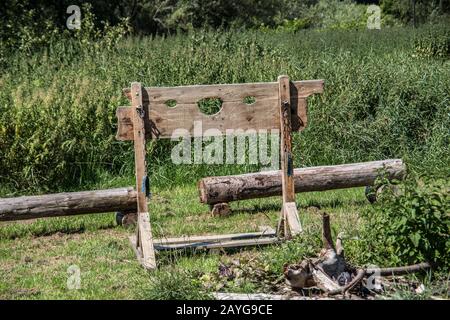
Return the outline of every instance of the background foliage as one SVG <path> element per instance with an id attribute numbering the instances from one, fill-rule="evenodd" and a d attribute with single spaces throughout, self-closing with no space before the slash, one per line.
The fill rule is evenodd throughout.
<path id="1" fill-rule="evenodd" d="M 19 0 L 3 0 L 0 4 L 0 40 L 3 45 L 19 47 L 30 41 L 35 45 L 46 43 L 64 30 L 67 17 L 66 9 L 70 5 L 82 5 L 90 4 L 92 12 L 96 18 L 94 22 L 97 28 L 106 24 L 115 25 L 128 18 L 135 34 L 173 33 L 177 31 L 203 27 L 218 28 L 258 28 L 262 25 L 272 27 L 295 23 L 302 28 L 358 28 L 365 24 L 367 4 L 379 4 L 382 10 L 383 25 L 410 24 L 414 19 L 418 24 L 447 19 L 450 12 L 450 0 L 374 0 L 370 1 L 334 0 L 140 0 L 127 1 L 119 0 L 95 0 L 91 1 L 71 0 L 50 1 L 46 0 L 23 1 Z M 81 15 L 88 11 L 86 6 Z"/>
<path id="2" fill-rule="evenodd" d="M 305 31 L 294 33 L 225 32 L 221 34 L 201 31 L 179 36 L 147 38 L 130 38 L 112 47 L 104 45 L 83 45 L 79 40 L 54 42 L 46 49 L 32 53 L 16 52 L 9 56 L 0 78 L 0 177 L 2 185 L 21 190 L 33 189 L 54 190 L 61 188 L 79 188 L 107 172 L 114 174 L 133 174 L 132 143 L 115 141 L 116 123 L 115 109 L 128 103 L 120 91 L 136 79 L 148 86 L 265 81 L 274 81 L 279 74 L 287 74 L 293 79 L 326 79 L 325 94 L 310 98 L 309 127 L 294 139 L 296 166 L 322 165 L 400 157 L 404 158 L 411 170 L 422 172 L 445 172 L 449 165 L 449 117 L 450 83 L 449 60 L 445 58 L 416 56 L 415 39 L 429 35 L 428 30 L 391 29 L 380 32 L 360 31 Z M 151 170 L 156 184 L 191 183 L 203 175 L 234 173 L 259 169 L 255 165 L 229 166 L 177 166 L 171 165 L 170 154 L 172 144 L 169 140 L 148 145 L 152 157 Z"/>
<path id="3" fill-rule="evenodd" d="M 137 1 L 130 4 L 120 1 L 94 1 L 82 4 L 82 29 L 65 30 L 67 1 L 53 2 L 41 0 L 30 2 L 8 0 L 1 3 L 0 54 L 0 189 L 26 192 L 81 188 L 105 175 L 132 174 L 132 144 L 115 141 L 116 121 L 115 112 L 116 106 L 128 104 L 120 90 L 135 79 L 146 85 L 168 85 L 273 81 L 280 74 L 287 74 L 293 79 L 326 79 L 325 94 L 310 98 L 310 125 L 301 135 L 295 137 L 296 167 L 403 157 L 411 169 L 421 172 L 444 172 L 449 164 L 449 29 L 448 24 L 425 24 L 419 28 L 385 27 L 380 31 L 365 29 L 366 5 L 347 0 L 271 1 L 202 1 L 167 0 Z M 204 175 L 235 173 L 259 169 L 256 165 L 210 166 L 194 165 L 188 168 L 170 165 L 170 141 L 160 141 L 149 145 L 149 151 L 155 160 L 152 164 L 156 184 L 189 183 Z M 409 1 L 379 1 L 384 11 L 399 24 L 407 22 Z M 434 16 L 444 17 L 448 9 L 448 1 L 433 1 L 421 13 L 431 21 Z M 424 6 L 426 2 L 417 1 L 417 6 Z M 147 33 L 154 34 L 148 37 L 138 36 Z"/>

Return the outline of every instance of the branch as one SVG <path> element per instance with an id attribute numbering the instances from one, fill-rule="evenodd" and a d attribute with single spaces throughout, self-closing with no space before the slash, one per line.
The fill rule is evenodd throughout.
<path id="1" fill-rule="evenodd" d="M 430 269 L 431 267 L 430 263 L 426 262 L 422 263 L 421 263 L 413 265 L 400 267 L 382 268 L 371 268 L 366 270 L 366 274 L 372 274 L 376 272 L 379 272 L 380 276 L 402 275 L 426 270 Z"/>
<path id="2" fill-rule="evenodd" d="M 323 222 L 322 239 L 324 248 L 328 250 L 329 249 L 335 250 L 335 249 L 332 238 L 331 232 L 330 221 L 330 217 L 327 213 L 323 213 L 322 216 Z"/>

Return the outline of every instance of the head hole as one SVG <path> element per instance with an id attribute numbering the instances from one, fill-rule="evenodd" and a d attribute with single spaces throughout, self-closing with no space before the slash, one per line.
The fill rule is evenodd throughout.
<path id="1" fill-rule="evenodd" d="M 223 101 L 219 98 L 217 97 L 212 97 L 208 98 L 204 98 L 198 101 L 197 104 L 201 112 L 207 115 L 212 115 L 217 113 L 221 110 Z"/>

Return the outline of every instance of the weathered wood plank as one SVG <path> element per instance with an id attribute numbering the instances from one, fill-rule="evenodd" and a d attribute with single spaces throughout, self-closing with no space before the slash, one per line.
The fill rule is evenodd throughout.
<path id="1" fill-rule="evenodd" d="M 271 130 L 280 128 L 280 124 L 278 108 L 278 92 L 277 83 L 260 83 L 258 84 L 236 84 L 174 87 L 167 88 L 149 87 L 144 95 L 151 104 L 151 108 L 145 119 L 147 131 L 147 137 L 158 138 L 171 138 L 175 130 L 184 130 L 192 136 L 211 136 L 231 134 L 230 130 Z M 307 124 L 307 110 L 306 97 L 314 93 L 319 93 L 323 91 L 323 80 L 313 80 L 311 81 L 299 81 L 291 83 L 292 93 L 291 103 L 293 116 L 292 127 L 294 131 L 302 130 Z M 133 140 L 131 114 L 130 108 L 119 107 L 116 113 L 119 122 L 117 136 L 117 140 Z M 197 103 L 201 98 L 218 97 L 223 101 L 222 108 L 216 115 L 205 115 L 199 109 Z M 256 101 L 250 105 L 244 104 L 243 99 L 249 96 L 255 97 Z M 175 107 L 167 107 L 166 102 L 174 99 L 177 103 Z M 194 122 L 201 123 L 200 131 L 194 131 Z M 130 97 L 128 88 L 125 94 Z"/>
<path id="2" fill-rule="evenodd" d="M 241 102 L 246 96 L 253 96 L 257 99 L 278 99 L 278 82 L 263 82 L 261 83 L 222 84 L 214 85 L 195 85 L 171 87 L 148 87 L 144 89 L 148 92 L 143 98 L 143 102 L 152 104 L 156 102 L 164 103 L 169 100 L 175 100 L 181 104 L 194 104 L 201 99 L 211 97 L 219 97 L 225 102 Z M 304 80 L 291 82 L 296 90 L 296 97 L 304 98 L 316 93 L 323 93 L 324 80 Z M 131 101 L 130 87 L 122 90 L 126 97 Z"/>
<path id="3" fill-rule="evenodd" d="M 166 245 L 162 244 L 155 244 L 155 249 L 159 251 L 166 250 L 172 250 L 195 249 L 206 249 L 229 248 L 235 248 L 249 246 L 257 246 L 268 245 L 278 243 L 282 240 L 276 237 L 260 237 L 258 238 L 235 240 L 214 241 L 208 242 L 196 242 L 188 243 L 170 244 Z"/>
<path id="4" fill-rule="evenodd" d="M 148 212 L 139 212 L 138 215 L 138 225 L 137 225 L 139 232 L 140 250 L 142 253 L 142 260 L 141 262 L 145 269 L 156 269 L 156 261 L 152 233 L 149 214 Z"/>
<path id="5" fill-rule="evenodd" d="M 295 196 L 293 174 L 292 140 L 291 133 L 292 133 L 291 120 L 291 110 L 290 89 L 289 78 L 286 76 L 279 76 L 279 97 L 278 104 L 279 106 L 281 134 L 280 153 L 281 165 L 282 187 L 283 203 L 295 201 Z"/>
<path id="6" fill-rule="evenodd" d="M 287 223 L 289 226 L 289 234 L 292 238 L 293 237 L 299 234 L 302 230 L 298 214 L 298 211 L 295 202 L 288 202 L 283 204 L 284 217 L 286 218 Z"/>
<path id="7" fill-rule="evenodd" d="M 215 292 L 213 292 L 212 295 L 217 300 L 334 300 L 338 298 L 334 298 L 319 296 L 312 296 L 312 297 L 296 295 L 279 295 L 275 294 L 255 293 L 250 294 L 244 293 Z"/>
<path id="8" fill-rule="evenodd" d="M 266 237 L 275 237 L 277 233 L 273 230 L 267 230 L 269 231 L 258 232 L 242 233 L 232 234 L 212 235 L 198 236 L 194 236 L 176 237 L 155 239 L 153 242 L 156 245 L 170 245 L 188 243 L 201 243 L 206 242 L 210 243 L 215 242 L 237 240 L 241 240 L 257 238 Z"/>
<path id="9" fill-rule="evenodd" d="M 279 233 L 283 232 L 285 237 L 289 238 L 296 235 L 301 232 L 301 229 L 295 202 L 295 196 L 293 166 L 292 143 L 292 133 L 291 116 L 292 108 L 290 91 L 291 87 L 289 79 L 287 76 L 281 76 L 278 78 L 279 86 L 278 101 L 280 116 L 281 139 L 280 150 L 281 176 L 282 190 L 283 206 L 280 215 L 278 227 Z"/>

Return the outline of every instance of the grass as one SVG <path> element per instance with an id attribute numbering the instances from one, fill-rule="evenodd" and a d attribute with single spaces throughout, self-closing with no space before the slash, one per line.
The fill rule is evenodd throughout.
<path id="1" fill-rule="evenodd" d="M 229 251 L 166 252 L 158 253 L 158 269 L 150 274 L 139 265 L 127 238 L 134 230 L 115 225 L 113 213 L 53 218 L 0 224 L 0 267 L 2 274 L 0 281 L 0 298 L 5 299 L 209 299 L 212 291 L 247 292 L 273 292 L 282 281 L 282 272 L 284 263 L 295 263 L 309 256 L 315 256 L 321 249 L 321 223 L 320 210 L 331 214 L 333 235 L 345 231 L 344 245 L 348 250 L 346 257 L 349 261 L 358 263 L 359 256 L 353 256 L 352 246 L 358 241 L 358 230 L 361 223 L 359 213 L 370 205 L 365 197 L 363 187 L 332 191 L 297 194 L 297 201 L 304 233 L 294 240 L 271 246 Z M 171 190 L 157 189 L 149 206 L 153 229 L 155 237 L 259 231 L 258 226 L 276 226 L 277 218 L 281 203 L 279 197 L 231 203 L 234 213 L 228 217 L 211 217 L 206 205 L 199 204 L 195 186 L 179 186 Z M 425 292 L 414 293 L 404 285 L 395 285 L 381 299 L 426 299 L 432 296 L 448 298 L 449 290 L 448 273 L 429 278 L 414 278 L 417 283 L 425 283 Z M 77 290 L 68 290 L 67 281 L 71 278 L 67 268 L 74 265 L 80 268 L 81 288 Z M 227 279 L 219 275 L 219 265 L 232 265 L 239 261 L 239 278 Z"/>
<path id="2" fill-rule="evenodd" d="M 217 273 L 219 262 L 250 255 L 255 258 L 267 257 L 266 264 L 267 270 L 280 274 L 284 263 L 297 261 L 308 251 L 317 251 L 320 247 L 315 234 L 308 247 L 301 241 L 269 247 L 246 250 L 241 252 L 216 253 L 200 252 L 196 254 L 182 253 L 163 253 L 158 255 L 159 268 L 156 273 L 150 275 L 140 267 L 128 242 L 128 235 L 134 231 L 115 225 L 113 214 L 96 214 L 73 217 L 53 218 L 24 222 L 2 223 L 0 230 L 0 268 L 2 272 L 0 283 L 0 297 L 6 299 L 119 299 L 207 297 L 207 291 L 197 284 L 186 281 L 186 285 L 178 288 L 173 282 L 180 277 L 196 276 L 197 282 L 204 274 Z M 158 237 L 174 235 L 257 231 L 260 225 L 275 226 L 280 203 L 279 198 L 272 198 L 233 203 L 234 214 L 228 217 L 219 218 L 210 216 L 207 206 L 197 203 L 196 188 L 183 186 L 170 190 L 157 190 L 150 206 L 154 234 Z M 310 237 L 320 229 L 320 218 L 313 207 L 319 205 L 332 215 L 333 226 L 350 234 L 356 231 L 358 210 L 367 205 L 362 188 L 304 194 L 297 198 L 306 235 Z M 72 265 L 79 266 L 81 273 L 81 290 L 69 290 L 66 285 L 68 277 L 67 268 Z M 248 291 L 249 284 L 243 284 L 232 289 Z M 162 287 L 162 282 L 170 284 Z"/>

